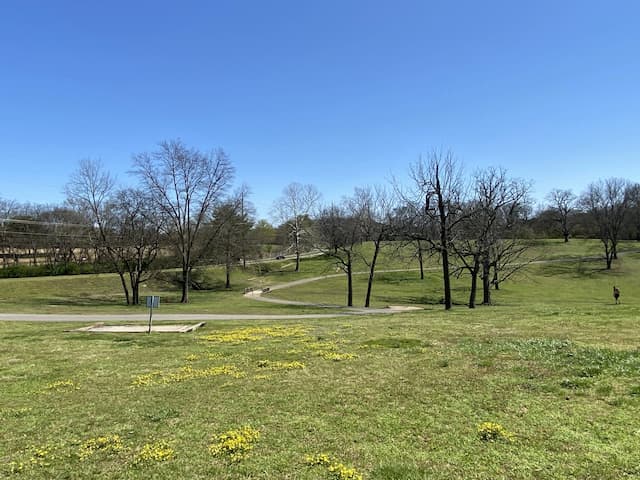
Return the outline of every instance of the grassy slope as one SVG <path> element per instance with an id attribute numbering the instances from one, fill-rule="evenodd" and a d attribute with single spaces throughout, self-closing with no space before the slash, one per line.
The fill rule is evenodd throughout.
<path id="1" fill-rule="evenodd" d="M 0 323 L 0 420 L 4 428 L 0 443 L 0 478 L 22 462 L 22 470 L 15 478 L 77 478 L 312 479 L 331 478 L 326 469 L 304 465 L 304 455 L 323 453 L 358 470 L 367 479 L 530 478 L 619 478 L 640 476 L 637 420 L 640 409 L 638 330 L 640 257 L 630 254 L 621 258 L 613 272 L 601 271 L 601 265 L 578 261 L 534 266 L 517 281 L 506 283 L 496 295 L 497 307 L 470 309 L 460 306 L 446 313 L 437 305 L 418 313 L 300 322 L 211 323 L 194 335 L 88 335 L 63 333 L 61 325 Z M 247 457 L 237 462 L 211 456 L 207 449 L 215 434 L 248 424 L 261 431 L 261 437 Z M 423 296 L 424 282 L 409 280 L 395 273 L 375 286 L 380 295 L 396 302 L 396 291 L 408 298 Z M 118 452 L 100 451 L 82 461 L 77 454 L 84 441 L 109 434 L 119 434 L 124 447 Z M 169 461 L 135 463 L 144 444 L 165 439 L 176 453 Z M 477 434 L 477 425 L 486 421 L 497 422 L 515 434 L 514 441 L 483 442 Z M 195 378 L 194 372 L 230 364 L 245 374 L 241 378 L 225 375 Z M 297 299 L 314 297 L 321 282 L 298 287 Z M 609 291 L 613 281 L 622 287 L 623 305 L 613 306 Z M 225 332 L 233 335 L 206 341 L 205 335 Z M 154 380 L 152 385 L 134 386 L 139 378 Z M 354 354 L 337 361 L 330 354 Z M 456 293 L 464 301 L 464 283 Z M 545 246 L 556 256 L 558 246 Z"/>
<path id="2" fill-rule="evenodd" d="M 623 292 L 622 300 L 640 298 L 640 279 L 636 274 L 640 257 L 637 251 L 640 246 L 634 241 L 622 245 L 623 252 L 611 271 L 607 271 L 603 260 L 597 258 L 600 251 L 598 241 L 576 241 L 567 244 L 557 241 L 536 241 L 528 254 L 530 259 L 543 262 L 551 259 L 551 263 L 535 263 L 528 266 L 510 280 L 501 285 L 501 291 L 492 291 L 492 300 L 497 305 L 526 305 L 530 307 L 538 305 L 542 308 L 601 307 L 612 302 L 612 285 L 618 285 Z M 428 266 L 425 281 L 420 281 L 418 271 L 384 273 L 384 268 L 397 268 L 399 264 L 381 265 L 373 287 L 372 307 L 383 307 L 396 304 L 416 304 L 428 307 L 439 304 L 442 299 L 442 280 L 438 265 L 432 261 Z M 346 300 L 346 280 L 343 276 L 302 285 L 274 293 L 278 298 L 304 300 L 318 303 L 322 302 L 344 305 Z M 468 301 L 468 277 L 464 276 L 453 280 L 453 293 L 454 303 L 464 306 Z M 354 306 L 362 306 L 366 292 L 367 274 L 354 276 Z M 357 270 L 364 271 L 365 267 L 361 265 Z M 481 302 L 481 291 L 478 295 Z"/>
<path id="3" fill-rule="evenodd" d="M 102 274 L 98 275 L 84 275 L 11 279 L 0 279 L 0 311 L 15 313 L 114 313 L 121 314 L 146 312 L 144 305 L 137 307 L 127 307 L 124 303 L 124 297 L 119 278 L 116 274 Z M 261 287 L 298 279 L 301 275 L 293 273 L 293 265 L 289 262 L 281 262 L 267 265 L 272 271 L 258 275 L 254 266 L 245 272 L 238 270 L 232 274 L 232 287 L 229 291 L 224 288 L 222 269 L 207 269 L 207 278 L 215 288 L 211 290 L 190 291 L 190 304 L 184 305 L 179 303 L 180 295 L 179 289 L 174 285 L 156 280 L 147 281 L 141 288 L 140 296 L 161 295 L 161 313 L 303 313 L 319 310 L 314 308 L 296 309 L 292 311 L 291 307 L 261 303 L 243 298 L 242 294 L 245 287 Z M 326 260 L 318 259 L 307 259 L 303 275 L 310 276 L 326 274 L 328 268 Z"/>

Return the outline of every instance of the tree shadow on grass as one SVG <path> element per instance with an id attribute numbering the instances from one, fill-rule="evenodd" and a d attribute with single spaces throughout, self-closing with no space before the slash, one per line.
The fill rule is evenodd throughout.
<path id="1" fill-rule="evenodd" d="M 596 278 L 606 272 L 612 275 L 617 275 L 620 273 L 615 270 L 607 270 L 604 259 L 585 259 L 568 262 L 557 262 L 545 264 L 540 267 L 540 273 L 545 276 L 567 276 L 573 278 Z"/>
<path id="2" fill-rule="evenodd" d="M 123 295 L 118 296 L 110 295 L 69 295 L 64 297 L 56 297 L 40 298 L 37 303 L 59 306 L 78 306 L 82 307 L 89 306 L 103 306 L 122 305 L 126 303 Z"/>
<path id="3" fill-rule="evenodd" d="M 414 296 L 377 296 L 376 301 L 380 303 L 392 305 L 398 304 L 403 305 L 430 305 L 435 306 L 440 305 L 444 305 L 444 297 L 440 294 L 426 294 L 428 295 Z M 466 303 L 454 300 L 451 304 L 455 305 L 466 305 Z"/>

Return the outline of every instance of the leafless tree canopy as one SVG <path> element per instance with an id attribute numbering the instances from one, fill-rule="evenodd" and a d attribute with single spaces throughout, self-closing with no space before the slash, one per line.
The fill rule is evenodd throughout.
<path id="1" fill-rule="evenodd" d="M 97 230 L 93 236 L 93 248 L 96 256 L 104 254 L 119 275 L 127 304 L 139 304 L 139 285 L 148 278 L 151 266 L 158 253 L 160 241 L 160 230 L 163 226 L 162 216 L 154 211 L 146 194 L 140 190 L 128 189 L 116 191 L 115 180 L 103 167 L 100 161 L 87 159 L 80 161 L 78 168 L 72 175 L 65 189 L 68 203 L 76 207 L 90 222 L 89 231 Z"/>
<path id="2" fill-rule="evenodd" d="M 468 192 L 461 165 L 456 159 L 452 152 L 433 151 L 426 160 L 422 158 L 410 168 L 410 177 L 413 188 L 413 197 L 408 203 L 417 216 L 421 209 L 424 213 L 425 224 L 433 230 L 426 239 L 441 257 L 445 309 L 451 309 L 452 301 L 450 281 L 450 255 L 452 243 L 458 231 L 458 226 L 465 216 L 464 206 Z"/>
<path id="3" fill-rule="evenodd" d="M 596 229 L 605 251 L 605 257 L 607 270 L 611 268 L 613 260 L 617 258 L 617 249 L 624 220 L 632 204 L 633 185 L 628 180 L 619 178 L 610 178 L 591 183 L 581 197 L 580 202 Z"/>
<path id="4" fill-rule="evenodd" d="M 518 226 L 522 224 L 529 202 L 528 196 L 531 186 L 522 180 L 509 178 L 504 168 L 489 168 L 475 173 L 473 183 L 473 196 L 464 208 L 466 213 L 461 224 L 461 231 L 456 242 L 452 246 L 463 266 L 471 275 L 471 283 L 469 307 L 475 307 L 476 287 L 476 277 L 481 275 L 483 290 L 483 304 L 491 304 L 490 287 L 492 280 L 497 287 L 500 276 L 504 279 L 511 275 L 520 266 L 515 262 L 526 247 L 520 242 Z M 504 260 L 507 256 L 510 262 L 508 268 Z"/>
<path id="5" fill-rule="evenodd" d="M 296 258 L 295 272 L 300 271 L 300 257 L 303 237 L 306 233 L 305 221 L 312 213 L 314 208 L 318 205 L 321 195 L 314 185 L 305 185 L 295 182 L 290 184 L 283 190 L 282 195 L 274 204 L 274 213 L 277 218 L 282 224 L 286 224 Z"/>
<path id="6" fill-rule="evenodd" d="M 198 244 L 202 225 L 209 219 L 217 202 L 221 201 L 233 177 L 233 168 L 226 154 L 221 149 L 208 153 L 204 153 L 186 146 L 179 140 L 160 142 L 158 151 L 134 155 L 134 171 L 140 178 L 153 203 L 169 220 L 166 233 L 181 258 L 182 270 L 182 303 L 188 302 L 190 274 L 195 264 L 206 250 L 205 246 Z"/>
<path id="7" fill-rule="evenodd" d="M 93 159 L 82 159 L 79 163 L 78 169 L 72 174 L 70 179 L 65 188 L 65 192 L 68 202 L 73 206 L 89 215 L 93 220 L 99 224 L 104 212 L 104 208 L 108 199 L 113 193 L 116 184 L 116 180 L 110 173 L 105 170 L 101 161 Z"/>
<path id="8" fill-rule="evenodd" d="M 86 268 L 90 250 L 94 259 L 93 268 L 104 267 L 119 274 L 127 303 L 138 303 L 138 285 L 150 275 L 151 265 L 160 252 L 176 254 L 166 260 L 181 266 L 182 302 L 188 302 L 192 271 L 199 262 L 222 262 L 226 267 L 226 286 L 231 287 L 231 271 L 254 254 L 256 259 L 283 244 L 296 253 L 296 271 L 300 270 L 301 251 L 313 245 L 336 260 L 336 265 L 348 275 L 347 305 L 353 305 L 352 277 L 354 257 L 369 267 L 369 280 L 364 305 L 369 306 L 379 251 L 392 241 L 403 248 L 410 242 L 420 263 L 421 279 L 424 279 L 423 253 L 441 258 L 443 302 L 446 309 L 452 308 L 451 277 L 469 274 L 471 281 L 469 307 L 474 306 L 478 280 L 482 280 L 483 304 L 491 303 L 490 285 L 496 288 L 526 263 L 521 260 L 527 244 L 522 241 L 525 235 L 547 236 L 559 227 L 566 243 L 572 235 L 597 238 L 602 242 L 608 270 L 617 256 L 620 239 L 640 238 L 640 185 L 617 177 L 592 182 L 578 199 L 570 190 L 555 189 L 546 196 L 547 206 L 531 221 L 530 183 L 509 177 L 503 168 L 488 168 L 468 177 L 452 152 L 435 150 L 410 165 L 407 185 L 394 184 L 394 197 L 382 187 L 360 187 L 339 203 L 319 209 L 320 192 L 312 185 L 288 184 L 273 206 L 273 217 L 281 223 L 275 227 L 264 221 L 255 223 L 246 185 L 231 197 L 226 195 L 235 171 L 222 149 L 205 152 L 186 146 L 180 139 L 161 142 L 156 150 L 133 156 L 133 172 L 140 181 L 136 188 L 118 189 L 116 181 L 99 160 L 83 159 L 66 185 L 67 204 L 54 207 L 23 204 L 0 199 L 0 253 L 4 269 L 28 261 L 34 266 L 42 261 L 56 265 Z M 369 242 L 373 248 L 360 248 L 363 242 Z"/>
<path id="9" fill-rule="evenodd" d="M 569 241 L 570 233 L 570 217 L 576 206 L 577 197 L 573 194 L 572 190 L 554 189 L 547 196 L 550 210 L 554 213 L 554 219 L 560 226 L 565 242 Z"/>
<path id="10" fill-rule="evenodd" d="M 388 242 L 394 238 L 394 229 L 396 225 L 394 217 L 397 204 L 389 191 L 382 186 L 372 187 L 363 187 L 355 189 L 353 197 L 347 201 L 350 209 L 359 222 L 363 240 L 373 243 L 373 250 L 370 256 L 360 255 L 365 264 L 369 267 L 369 275 L 364 304 L 365 309 L 370 306 L 372 290 L 378 257 L 384 242 Z"/>
<path id="11" fill-rule="evenodd" d="M 348 207 L 354 205 L 350 200 L 346 199 L 341 205 L 333 204 L 321 210 L 315 223 L 315 229 L 316 247 L 327 255 L 335 259 L 337 267 L 346 274 L 347 282 L 347 306 L 353 306 L 353 263 L 356 247 L 362 240 L 362 233 L 359 220 Z"/>

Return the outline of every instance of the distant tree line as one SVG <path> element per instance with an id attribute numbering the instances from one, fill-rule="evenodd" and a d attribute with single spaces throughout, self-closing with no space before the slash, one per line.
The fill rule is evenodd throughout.
<path id="1" fill-rule="evenodd" d="M 546 197 L 546 204 L 534 211 L 530 182 L 510 177 L 504 168 L 488 168 L 467 174 L 452 152 L 434 151 L 408 166 L 408 178 L 383 185 L 359 186 L 337 203 L 324 204 L 316 187 L 295 182 L 285 186 L 272 208 L 276 225 L 256 218 L 247 185 L 230 192 L 234 174 L 233 164 L 222 149 L 205 153 L 176 140 L 161 142 L 156 150 L 133 155 L 132 176 L 138 181 L 134 187 L 120 187 L 116 179 L 98 160 L 82 159 L 65 186 L 67 200 L 64 205 L 26 205 L 0 199 L 0 234 L 1 276 L 109 271 L 118 273 L 127 305 L 140 303 L 140 286 L 164 267 L 178 268 L 182 302 L 188 302 L 190 288 L 199 286 L 193 271 L 200 265 L 220 264 L 225 268 L 225 287 L 230 289 L 233 269 L 247 267 L 247 262 L 290 255 L 295 259 L 295 271 L 300 271 L 304 252 L 315 251 L 334 259 L 336 267 L 346 275 L 346 305 L 354 306 L 353 284 L 354 264 L 366 264 L 369 277 L 363 306 L 370 306 L 379 255 L 383 249 L 412 252 L 423 280 L 426 258 L 438 256 L 442 281 L 442 303 L 447 310 L 452 307 L 451 278 L 464 276 L 470 280 L 468 307 L 491 303 L 491 292 L 526 264 L 527 239 L 561 237 L 568 243 L 572 237 L 600 239 L 607 270 L 617 258 L 620 239 L 640 240 L 640 185 L 624 179 L 612 178 L 594 181 L 580 194 L 556 188 Z M 374 248 L 360 248 L 365 242 Z"/>

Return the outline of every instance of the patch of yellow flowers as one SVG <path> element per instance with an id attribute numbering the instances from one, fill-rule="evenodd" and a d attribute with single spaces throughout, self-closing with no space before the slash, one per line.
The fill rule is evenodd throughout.
<path id="1" fill-rule="evenodd" d="M 77 454 L 80 459 L 84 460 L 98 452 L 110 453 L 118 453 L 122 451 L 124 447 L 120 437 L 121 436 L 117 435 L 108 435 L 91 438 L 83 442 L 79 448 Z"/>
<path id="2" fill-rule="evenodd" d="M 135 463 L 139 464 L 155 462 L 161 462 L 169 460 L 175 456 L 175 452 L 166 440 L 161 440 L 154 443 L 149 443 L 145 444 L 135 458 Z"/>
<path id="3" fill-rule="evenodd" d="M 185 366 L 174 372 L 165 372 L 159 371 L 136 376 L 132 381 L 132 385 L 136 387 L 144 387 L 159 384 L 170 384 L 185 381 L 213 377 L 222 375 L 226 375 L 235 378 L 241 378 L 246 376 L 246 373 L 233 365 L 223 365 L 223 366 L 204 368 L 206 369 L 196 369 L 191 366 Z"/>
<path id="4" fill-rule="evenodd" d="M 261 360 L 256 364 L 260 368 L 264 368 L 270 370 L 285 370 L 304 369 L 306 364 L 298 361 L 286 362 L 265 360 Z"/>
<path id="5" fill-rule="evenodd" d="M 53 382 L 49 383 L 44 387 L 43 393 L 61 392 L 65 392 L 70 391 L 79 390 L 79 386 L 71 380 L 60 380 Z"/>
<path id="6" fill-rule="evenodd" d="M 354 359 L 358 357 L 358 355 L 351 353 L 324 352 L 320 353 L 320 355 L 324 360 L 339 361 L 350 360 Z"/>
<path id="7" fill-rule="evenodd" d="M 357 358 L 358 354 L 348 353 L 340 353 L 336 351 L 339 347 L 338 343 L 334 341 L 317 341 L 309 340 L 305 341 L 307 349 L 314 351 L 317 355 L 326 360 L 337 361 L 351 360 Z"/>
<path id="8" fill-rule="evenodd" d="M 331 459 L 327 454 L 318 454 L 316 455 L 307 455 L 305 458 L 305 463 L 309 466 L 319 466 L 325 468 L 330 475 L 331 478 L 335 480 L 362 480 L 363 478 L 361 474 L 357 472 L 356 468 L 346 466 L 342 463 Z"/>
<path id="9" fill-rule="evenodd" d="M 223 343 L 239 343 L 257 341 L 267 338 L 278 338 L 301 337 L 306 334 L 308 328 L 301 326 L 295 326 L 291 327 L 250 327 L 215 333 L 200 337 L 207 341 Z"/>
<path id="10" fill-rule="evenodd" d="M 58 444 L 50 443 L 38 446 L 32 445 L 25 451 L 19 460 L 14 460 L 10 461 L 5 464 L 0 464 L 0 477 L 3 473 L 14 474 L 24 473 L 36 468 L 43 468 L 51 466 L 51 462 L 57 460 L 59 449 L 64 448 L 64 442 Z"/>
<path id="11" fill-rule="evenodd" d="M 316 351 L 327 351 L 325 350 L 333 351 L 338 349 L 338 344 L 334 341 L 315 341 L 311 339 L 308 339 L 303 342 L 306 344 L 306 348 Z"/>
<path id="12" fill-rule="evenodd" d="M 491 422 L 484 422 L 477 426 L 477 430 L 478 434 L 481 440 L 489 442 L 490 441 L 504 440 L 510 442 L 514 441 L 515 434 L 506 430 L 503 426 L 497 423 Z"/>
<path id="13" fill-rule="evenodd" d="M 209 445 L 209 452 L 213 455 L 226 457 L 233 461 L 237 461 L 245 457 L 253 448 L 255 443 L 260 437 L 260 432 L 249 426 L 245 426 L 237 430 L 232 430 L 219 434 L 215 438 L 215 442 Z"/>

